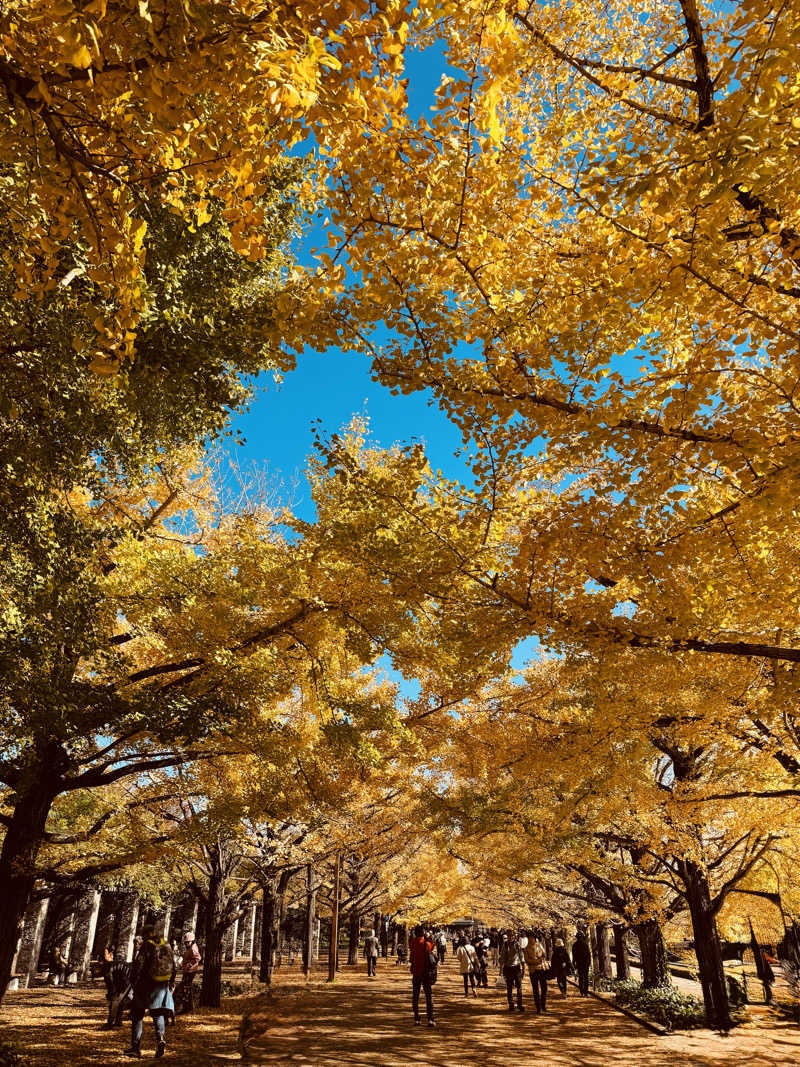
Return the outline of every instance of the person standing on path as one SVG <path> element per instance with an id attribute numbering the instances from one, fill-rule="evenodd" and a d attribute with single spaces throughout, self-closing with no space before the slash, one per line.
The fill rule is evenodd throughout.
<path id="1" fill-rule="evenodd" d="M 53 985 L 66 985 L 69 972 L 69 960 L 67 952 L 67 944 L 64 942 L 57 945 L 53 950 L 52 963 L 52 972 L 51 979 Z"/>
<path id="2" fill-rule="evenodd" d="M 409 952 L 412 977 L 412 1006 L 415 1025 L 420 1025 L 419 1004 L 419 997 L 421 988 L 425 992 L 427 1020 L 429 1028 L 435 1026 L 432 992 L 432 985 L 435 980 L 435 970 L 431 964 L 431 959 L 435 952 L 435 948 L 433 940 L 425 934 L 422 926 L 416 926 L 409 944 Z"/>
<path id="3" fill-rule="evenodd" d="M 523 951 L 524 957 L 528 970 L 537 1014 L 546 1012 L 547 984 L 547 973 L 550 965 L 547 956 L 546 948 L 537 935 L 532 933 Z"/>
<path id="4" fill-rule="evenodd" d="M 373 928 L 369 933 L 365 939 L 364 946 L 364 952 L 367 964 L 367 973 L 368 977 L 376 977 L 377 960 L 379 952 L 379 942 Z"/>
<path id="5" fill-rule="evenodd" d="M 178 1000 L 180 1004 L 180 1014 L 187 1014 L 193 1012 L 193 984 L 196 976 L 200 969 L 201 959 L 201 954 L 192 931 L 187 931 L 183 936 L 183 949 L 181 961 L 181 969 L 182 973 L 181 984 L 178 990 Z"/>
<path id="6" fill-rule="evenodd" d="M 578 979 L 579 995 L 588 996 L 589 974 L 591 959 L 591 951 L 585 931 L 580 930 L 572 951 L 572 959 Z"/>
<path id="7" fill-rule="evenodd" d="M 125 1051 L 125 1055 L 134 1058 L 141 1058 L 141 1043 L 144 1015 L 149 1011 L 154 1023 L 156 1038 L 156 1058 L 163 1057 L 165 1050 L 165 1029 L 167 1016 L 174 1016 L 174 1004 L 171 990 L 174 985 L 176 969 L 174 956 L 170 947 L 163 939 L 155 936 L 155 924 L 149 922 L 143 929 L 143 939 L 140 951 L 133 963 L 131 974 L 133 997 L 131 1012 L 131 1047 Z"/>
<path id="8" fill-rule="evenodd" d="M 462 934 L 456 954 L 464 984 L 464 995 L 468 997 L 471 986 L 473 996 L 477 996 L 475 985 L 475 974 L 478 968 L 478 959 L 474 946 L 467 941 L 466 937 Z"/>
<path id="9" fill-rule="evenodd" d="M 475 950 L 478 962 L 477 977 L 477 981 L 478 987 L 488 988 L 488 947 L 489 943 L 488 938 L 480 936 L 473 939 L 473 946 Z"/>
<path id="10" fill-rule="evenodd" d="M 513 930 L 508 929 L 500 946 L 499 961 L 505 979 L 509 1011 L 514 1012 L 513 990 L 516 990 L 517 1009 L 520 1013 L 525 1011 L 522 1000 L 522 969 L 524 961 L 519 940 Z"/>
<path id="11" fill-rule="evenodd" d="M 567 975 L 572 973 L 572 966 L 564 942 L 561 938 L 556 938 L 552 955 L 551 964 L 551 968 L 563 997 L 566 997 Z"/>

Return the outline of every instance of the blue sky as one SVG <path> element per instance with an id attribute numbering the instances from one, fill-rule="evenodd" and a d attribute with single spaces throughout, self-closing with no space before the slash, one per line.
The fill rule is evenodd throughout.
<path id="1" fill-rule="evenodd" d="M 331 433 L 343 428 L 355 414 L 369 417 L 372 441 L 383 446 L 414 440 L 423 440 L 431 466 L 449 477 L 467 478 L 469 472 L 457 454 L 462 441 L 459 430 L 438 410 L 429 393 L 418 392 L 408 396 L 390 394 L 389 390 L 372 381 L 366 357 L 332 348 L 324 353 L 309 351 L 298 357 L 296 371 L 286 375 L 279 386 L 266 376 L 256 384 L 256 394 L 249 410 L 235 418 L 233 425 L 246 442 L 236 450 L 242 464 L 256 463 L 267 467 L 274 479 L 282 481 L 288 494 L 295 486 L 291 502 L 296 513 L 306 518 L 314 517 L 302 474 L 308 456 L 313 450 L 313 426 L 319 419 L 324 432 Z M 427 113 L 434 101 L 434 94 L 443 73 L 454 74 L 445 61 L 443 44 L 407 56 L 409 110 L 413 118 Z M 519 669 L 538 651 L 538 640 L 532 637 L 518 645 L 512 664 Z M 400 682 L 402 695 L 415 696 L 418 688 L 415 682 L 403 679 L 392 668 L 387 656 L 380 663 L 391 677 Z M 314 229 L 300 247 L 310 248 L 320 236 Z"/>
<path id="2" fill-rule="evenodd" d="M 466 468 L 454 457 L 460 443 L 460 433 L 438 410 L 427 394 L 419 393 L 409 396 L 392 396 L 388 390 L 371 380 L 369 365 L 365 357 L 334 349 L 322 353 L 308 351 L 298 358 L 297 367 L 278 387 L 266 376 L 257 383 L 257 392 L 249 410 L 235 419 L 233 426 L 245 439 L 245 445 L 238 451 L 241 462 L 268 466 L 274 477 L 289 485 L 302 470 L 312 449 L 312 424 L 319 419 L 325 432 L 339 431 L 355 414 L 368 416 L 373 440 L 384 447 L 414 439 L 423 440 L 432 466 L 450 476 L 465 476 Z M 443 73 L 449 72 L 441 43 L 422 52 L 407 53 L 409 111 L 414 118 L 427 113 L 434 102 L 434 94 Z M 301 484 L 294 508 L 304 517 L 310 517 L 310 504 Z M 300 254 L 318 239 L 321 231 L 314 230 L 300 248 Z"/>

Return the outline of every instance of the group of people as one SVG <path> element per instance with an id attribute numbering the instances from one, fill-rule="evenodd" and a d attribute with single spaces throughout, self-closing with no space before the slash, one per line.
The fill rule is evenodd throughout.
<path id="1" fill-rule="evenodd" d="M 496 959 L 505 982 L 509 1012 L 524 1012 L 523 995 L 523 975 L 528 972 L 537 1014 L 547 1012 L 548 981 L 554 978 L 563 998 L 567 996 L 567 976 L 576 973 L 580 996 L 588 995 L 591 952 L 585 932 L 580 932 L 573 946 L 571 957 L 562 938 L 555 938 L 550 953 L 543 937 L 536 932 L 520 933 L 508 928 L 497 938 Z M 432 933 L 417 925 L 409 941 L 409 954 L 412 979 L 412 1007 L 415 1025 L 421 1025 L 419 1005 L 420 993 L 424 991 L 428 1026 L 435 1027 L 433 987 L 438 977 L 438 967 L 446 958 L 447 942 L 443 932 Z M 465 996 L 477 996 L 477 988 L 488 988 L 488 972 L 492 937 L 480 935 L 468 939 L 464 933 L 454 940 L 455 957 L 463 980 Z"/>
<path id="2" fill-rule="evenodd" d="M 109 1008 L 106 1026 L 110 1028 L 121 1023 L 123 1010 L 129 1006 L 131 1015 L 131 1043 L 124 1055 L 140 1059 L 144 1017 L 149 1012 L 153 1020 L 156 1040 L 156 1058 L 163 1057 L 166 1046 L 166 1024 L 174 1021 L 175 1015 L 194 1011 L 193 984 L 201 968 L 202 957 L 193 932 L 188 930 L 183 936 L 182 948 L 178 949 L 176 941 L 171 945 L 157 935 L 155 923 L 146 923 L 134 942 L 134 958 L 131 964 L 118 960 L 113 947 L 108 945 L 104 953 L 104 977 Z M 179 966 L 182 981 L 175 987 Z"/>

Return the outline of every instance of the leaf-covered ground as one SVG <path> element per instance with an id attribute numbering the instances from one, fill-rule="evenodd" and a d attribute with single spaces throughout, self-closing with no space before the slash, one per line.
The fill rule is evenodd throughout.
<path id="1" fill-rule="evenodd" d="M 535 1016 L 528 986 L 525 990 L 527 1012 L 522 1016 L 507 1013 L 504 991 L 494 986 L 467 999 L 452 960 L 447 963 L 434 990 L 438 1028 L 414 1028 L 410 1007 L 410 979 L 406 969 L 381 962 L 378 978 L 370 981 L 362 971 L 345 970 L 333 988 L 317 981 L 306 990 L 297 974 L 283 971 L 273 997 L 245 996 L 227 998 L 219 1011 L 204 1011 L 182 1019 L 168 1033 L 167 1063 L 180 1067 L 195 1067 L 240 1061 L 238 1039 L 243 1014 L 247 1014 L 245 1037 L 250 1062 L 268 1067 L 356 1067 L 363 1064 L 378 1067 L 506 1067 L 510 1064 L 534 1063 L 544 1067 L 739 1067 L 788 1067 L 800 1063 L 800 1031 L 793 1025 L 779 1023 L 756 1010 L 754 1022 L 725 1037 L 705 1031 L 659 1038 L 598 1001 L 578 999 L 572 987 L 566 1000 L 551 995 L 547 1016 Z M 9 995 L 0 1014 L 3 1035 L 14 1039 L 28 1051 L 31 1067 L 94 1067 L 132 1062 L 122 1056 L 129 1030 L 101 1031 L 106 1009 L 101 986 L 92 988 L 40 989 Z M 144 1058 L 153 1058 L 152 1028 L 145 1030 Z"/>

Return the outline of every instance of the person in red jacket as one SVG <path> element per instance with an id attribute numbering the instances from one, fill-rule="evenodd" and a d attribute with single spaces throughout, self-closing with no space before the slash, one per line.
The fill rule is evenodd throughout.
<path id="1" fill-rule="evenodd" d="M 432 993 L 432 976 L 429 964 L 429 954 L 435 951 L 434 943 L 430 936 L 425 934 L 422 926 L 417 926 L 409 943 L 409 952 L 412 977 L 412 1003 L 415 1025 L 421 1025 L 419 1010 L 419 998 L 421 988 L 425 993 L 428 1027 L 435 1027 Z"/>

